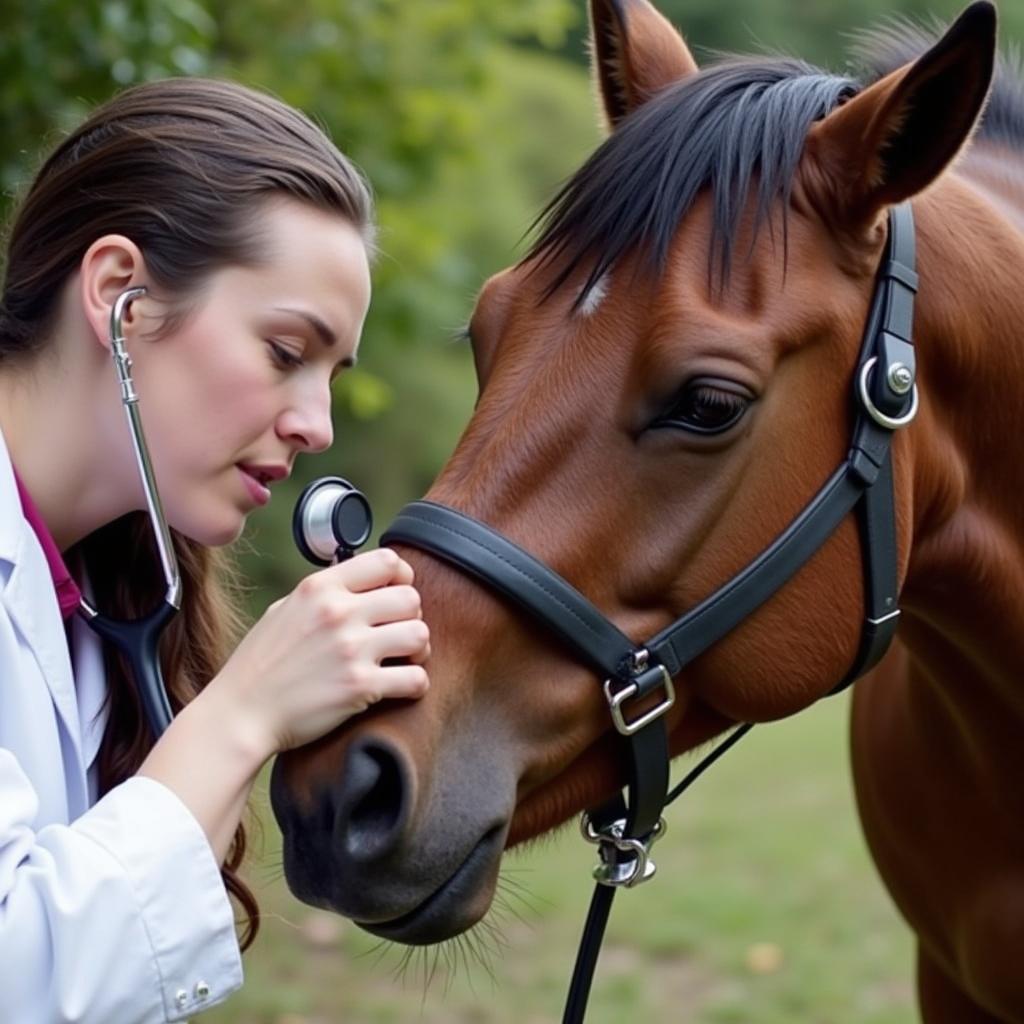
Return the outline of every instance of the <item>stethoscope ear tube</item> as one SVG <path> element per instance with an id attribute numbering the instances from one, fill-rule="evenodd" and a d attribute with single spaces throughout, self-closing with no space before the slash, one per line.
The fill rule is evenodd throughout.
<path id="1" fill-rule="evenodd" d="M 131 302 L 146 293 L 144 287 L 126 289 L 117 297 L 111 311 L 110 326 L 111 354 L 115 365 L 139 471 L 142 481 L 166 585 L 165 601 L 152 613 L 140 619 L 119 622 L 97 612 L 83 595 L 79 610 L 90 627 L 118 650 L 128 663 L 144 713 L 154 738 L 158 739 L 171 723 L 172 713 L 160 666 L 159 645 L 163 631 L 180 608 L 182 587 L 175 551 L 160 499 L 138 411 L 138 399 L 131 374 L 132 362 L 125 348 L 123 318 Z"/>
<path id="2" fill-rule="evenodd" d="M 146 294 L 146 288 L 137 287 L 125 290 L 117 297 L 111 311 L 110 328 L 111 352 L 121 388 L 122 401 L 126 414 L 146 499 L 149 516 L 154 533 L 163 572 L 167 586 L 166 602 L 180 608 L 181 594 L 181 581 L 176 556 L 157 487 L 155 477 L 138 410 L 138 399 L 131 374 L 132 361 L 126 350 L 123 329 L 123 318 L 133 300 Z"/>

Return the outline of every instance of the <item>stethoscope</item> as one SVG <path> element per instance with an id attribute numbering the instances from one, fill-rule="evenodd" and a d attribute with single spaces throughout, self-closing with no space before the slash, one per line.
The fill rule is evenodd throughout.
<path id="1" fill-rule="evenodd" d="M 125 347 L 123 319 L 132 301 L 145 294 L 146 288 L 136 286 L 119 294 L 109 316 L 111 349 L 127 419 L 166 586 L 163 602 L 149 615 L 138 619 L 118 621 L 98 612 L 83 595 L 78 609 L 89 626 L 124 656 L 136 685 L 145 716 L 155 739 L 167 729 L 173 716 L 162 675 L 159 654 L 160 638 L 171 620 L 181 607 L 182 587 L 179 567 L 157 487 L 139 413 L 137 395 L 131 373 L 132 361 Z M 315 565 L 326 566 L 348 559 L 368 539 L 372 530 L 372 510 L 366 497 L 342 477 L 328 476 L 313 481 L 302 491 L 293 514 L 293 535 L 300 552 Z"/>

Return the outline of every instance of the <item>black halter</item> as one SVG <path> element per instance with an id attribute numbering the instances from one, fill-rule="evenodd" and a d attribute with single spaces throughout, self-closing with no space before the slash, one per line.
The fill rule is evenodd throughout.
<path id="1" fill-rule="evenodd" d="M 866 610 L 859 649 L 848 674 L 831 692 L 839 692 L 878 662 L 892 640 L 899 614 L 894 497 L 890 445 L 894 430 L 910 422 L 917 410 L 912 323 L 917 283 L 913 218 L 909 203 L 890 210 L 887 250 L 880 267 L 855 376 L 855 419 L 849 454 L 790 526 L 746 568 L 690 611 L 644 643 L 635 644 L 563 578 L 490 527 L 454 509 L 423 500 L 407 504 L 381 539 L 384 544 L 405 543 L 440 557 L 506 596 L 544 624 L 600 674 L 613 723 L 623 739 L 627 763 L 626 793 L 583 816 L 584 835 L 598 845 L 597 886 L 584 933 L 564 1017 L 564 1023 L 581 1021 L 615 888 L 634 886 L 654 874 L 649 848 L 663 830 L 662 810 L 720 755 L 752 727 L 743 724 L 669 794 L 669 754 L 664 715 L 674 702 L 673 679 L 695 658 L 727 634 L 784 585 L 813 556 L 854 508 L 858 510 L 864 573 Z M 660 694 L 654 707 L 645 699 Z"/>

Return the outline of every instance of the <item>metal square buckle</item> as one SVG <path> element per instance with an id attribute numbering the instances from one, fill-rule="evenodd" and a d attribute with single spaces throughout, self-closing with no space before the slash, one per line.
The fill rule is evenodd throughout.
<path id="1" fill-rule="evenodd" d="M 665 700 L 633 720 L 626 720 L 624 713 L 624 705 L 642 690 L 639 681 L 635 680 L 628 683 L 617 691 L 613 691 L 613 684 L 620 681 L 613 677 L 608 678 L 603 685 L 604 691 L 616 729 L 624 736 L 632 736 L 668 711 L 675 703 L 675 692 L 671 677 L 664 665 L 656 664 L 645 671 L 658 673 L 660 680 L 659 684 L 665 693 Z M 651 692 L 645 687 L 645 692 Z"/>

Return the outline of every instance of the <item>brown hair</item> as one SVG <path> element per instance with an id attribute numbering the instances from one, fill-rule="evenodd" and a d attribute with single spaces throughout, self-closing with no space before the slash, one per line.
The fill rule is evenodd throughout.
<path id="1" fill-rule="evenodd" d="M 64 287 L 93 241 L 107 233 L 123 234 L 140 246 L 155 290 L 171 301 L 186 302 L 215 269 L 260 262 L 259 202 L 285 196 L 344 217 L 360 231 L 370 250 L 373 244 L 372 201 L 363 177 L 306 116 L 271 96 L 229 82 L 184 78 L 149 83 L 127 90 L 95 111 L 45 162 L 28 191 L 10 231 L 0 314 L 0 365 L 27 360 L 46 347 Z M 176 710 L 193 698 L 221 667 L 242 632 L 236 574 L 226 552 L 206 548 L 172 530 L 183 583 L 182 612 L 173 619 L 162 642 L 161 659 L 172 707 Z M 81 541 L 67 557 L 84 563 L 99 609 L 118 618 L 133 618 L 153 610 L 165 592 L 146 513 L 134 512 L 106 525 Z M 110 717 L 100 754 L 101 787 L 104 792 L 134 774 L 152 744 L 130 676 L 117 654 L 107 651 Z M 227 888 L 247 914 L 241 948 L 250 946 L 258 927 L 258 903 L 236 873 L 245 851 L 245 828 L 240 825 L 222 872 Z"/>

